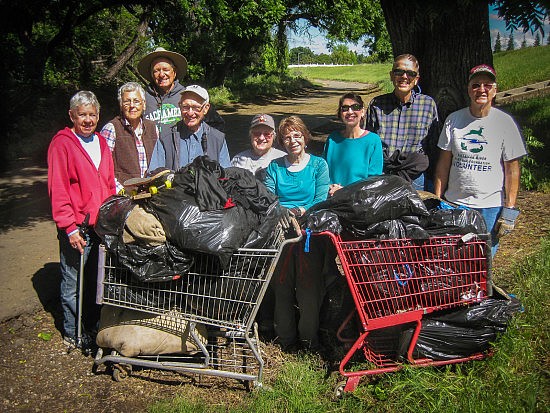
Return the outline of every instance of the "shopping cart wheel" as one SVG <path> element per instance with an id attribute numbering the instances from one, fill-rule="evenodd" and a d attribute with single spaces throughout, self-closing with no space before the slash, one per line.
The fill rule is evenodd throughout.
<path id="1" fill-rule="evenodd" d="M 132 366 L 127 364 L 115 364 L 111 367 L 113 368 L 112 375 L 113 379 L 118 382 L 119 382 L 125 379 L 131 375 L 132 371 Z"/>
<path id="2" fill-rule="evenodd" d="M 345 393 L 345 391 L 344 390 L 347 383 L 346 379 L 337 383 L 334 390 L 334 394 L 335 398 L 339 399 L 343 397 Z"/>

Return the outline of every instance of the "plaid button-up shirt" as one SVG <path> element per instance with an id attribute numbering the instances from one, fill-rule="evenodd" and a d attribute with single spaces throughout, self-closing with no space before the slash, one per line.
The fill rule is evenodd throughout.
<path id="1" fill-rule="evenodd" d="M 436 149 L 439 132 L 439 123 L 436 105 L 431 97 L 413 91 L 410 101 L 404 104 L 401 103 L 394 93 L 385 94 L 376 97 L 370 102 L 366 116 L 366 128 L 380 136 L 382 141 L 388 148 L 388 153 L 392 154 L 395 150 L 399 150 L 403 153 L 414 152 L 424 152 L 428 155 Z"/>

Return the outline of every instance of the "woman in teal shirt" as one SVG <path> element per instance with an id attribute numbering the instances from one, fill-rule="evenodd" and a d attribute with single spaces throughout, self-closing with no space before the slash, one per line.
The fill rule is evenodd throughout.
<path id="1" fill-rule="evenodd" d="M 311 350 L 319 350 L 319 314 L 325 293 L 325 267 L 324 262 L 327 249 L 327 240 L 323 237 L 311 237 L 309 245 L 309 249 L 306 253 L 304 242 L 294 244 L 284 251 L 272 280 L 272 285 L 275 296 L 274 325 L 278 341 L 284 351 L 294 351 L 300 348 Z M 287 155 L 271 162 L 266 171 L 265 185 L 279 197 L 280 204 L 289 209 L 293 215 L 300 216 L 315 203 L 326 200 L 329 187 L 329 176 L 327 163 L 324 159 L 304 152 L 311 135 L 303 122 L 298 116 L 291 116 L 280 121 L 278 138 Z M 297 302 L 299 309 L 299 320 L 296 324 L 295 306 Z"/>
<path id="2" fill-rule="evenodd" d="M 324 149 L 324 157 L 328 164 L 331 183 L 329 193 L 332 196 L 336 190 L 353 183 L 375 175 L 381 175 L 383 168 L 383 151 L 380 137 L 376 134 L 362 128 L 361 124 L 365 114 L 363 99 L 355 93 L 347 93 L 340 98 L 337 115 L 344 125 L 345 129 L 331 133 L 327 139 Z"/>

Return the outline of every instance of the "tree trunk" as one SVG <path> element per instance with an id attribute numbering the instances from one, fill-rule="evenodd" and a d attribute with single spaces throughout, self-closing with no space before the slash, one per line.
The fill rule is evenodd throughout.
<path id="1" fill-rule="evenodd" d="M 423 92 L 433 97 L 437 104 L 441 120 L 445 119 L 448 114 L 469 104 L 466 86 L 469 69 L 476 65 L 483 63 L 492 65 L 492 57 L 489 27 L 488 0 L 451 0 L 442 2 L 438 0 L 380 0 L 392 46 L 394 56 L 409 52 L 418 58 L 420 66 L 420 84 Z"/>
<path id="2" fill-rule="evenodd" d="M 118 58 L 116 62 L 109 68 L 104 78 L 108 81 L 112 80 L 126 65 L 132 57 L 136 52 L 139 46 L 139 42 L 141 38 L 145 37 L 148 26 L 151 13 L 148 6 L 144 12 L 141 16 L 140 22 L 136 30 L 136 32 L 132 40 Z"/>

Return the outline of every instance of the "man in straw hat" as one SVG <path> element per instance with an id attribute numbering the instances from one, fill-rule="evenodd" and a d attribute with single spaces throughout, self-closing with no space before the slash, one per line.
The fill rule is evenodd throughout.
<path id="1" fill-rule="evenodd" d="M 169 51 L 161 47 L 157 47 L 154 51 L 143 57 L 138 64 L 137 69 L 140 74 L 148 83 L 146 90 L 146 109 L 144 113 L 145 118 L 155 122 L 159 130 L 159 136 L 165 138 L 175 133 L 176 124 L 182 119 L 179 105 L 180 95 L 184 88 L 180 81 L 187 75 L 187 61 L 184 56 L 176 52 Z M 222 131 L 224 122 L 215 110 L 211 109 L 208 119 L 209 123 Z"/>
<path id="2" fill-rule="evenodd" d="M 435 173 L 435 194 L 457 204 L 466 206 L 479 211 L 486 221 L 488 232 L 491 232 L 494 256 L 498 246 L 499 238 L 512 230 L 519 212 L 515 207 L 520 181 L 520 158 L 526 155 L 526 150 L 518 127 L 511 116 L 491 106 L 497 91 L 496 72 L 490 65 L 482 64 L 471 69 L 469 73 L 467 89 L 471 105 L 448 115 L 439 139 L 438 145 L 441 150 Z"/>

